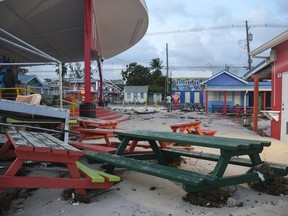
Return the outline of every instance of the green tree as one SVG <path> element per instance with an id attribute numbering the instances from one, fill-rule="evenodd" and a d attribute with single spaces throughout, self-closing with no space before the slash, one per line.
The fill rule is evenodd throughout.
<path id="1" fill-rule="evenodd" d="M 18 70 L 18 75 L 26 75 L 29 71 L 29 70 L 25 68 L 21 68 L 21 66 Z"/>
<path id="2" fill-rule="evenodd" d="M 68 75 L 70 78 L 74 78 L 81 79 L 84 77 L 84 68 L 80 67 L 82 66 L 81 63 L 77 62 L 76 63 L 75 62 L 73 66 L 73 63 L 69 63 L 69 71 Z"/>
<path id="3" fill-rule="evenodd" d="M 151 84 L 151 74 L 149 68 L 145 67 L 134 62 L 127 65 L 126 66 L 126 70 L 122 70 L 121 73 L 123 80 L 126 81 L 126 85 L 131 85 L 140 86 L 147 85 Z"/>
<path id="4" fill-rule="evenodd" d="M 67 72 L 67 67 L 66 63 L 62 63 L 62 78 L 64 78 L 66 76 Z M 59 65 L 57 65 L 57 67 L 55 71 L 59 77 Z"/>
<path id="5" fill-rule="evenodd" d="M 156 59 L 152 59 L 150 63 L 151 68 L 152 72 L 152 77 L 153 79 L 157 79 L 158 77 L 162 76 L 162 72 L 163 64 L 162 66 L 163 61 L 162 61 L 158 58 L 154 58 Z"/>

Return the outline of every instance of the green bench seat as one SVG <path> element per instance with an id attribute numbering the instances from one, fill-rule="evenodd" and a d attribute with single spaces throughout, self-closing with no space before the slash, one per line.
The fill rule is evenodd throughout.
<path id="1" fill-rule="evenodd" d="M 212 161 L 218 162 L 220 155 L 216 154 L 199 152 L 200 151 L 189 151 L 181 149 L 161 149 L 161 151 L 167 158 L 183 156 L 200 159 Z M 275 163 L 270 163 L 269 161 L 268 165 L 269 163 L 270 168 L 272 168 L 276 174 L 280 176 L 284 176 L 288 175 L 288 165 Z M 253 166 L 250 159 L 237 157 L 232 157 L 230 161 L 229 162 L 230 164 L 242 166 L 251 167 Z"/>
<path id="2" fill-rule="evenodd" d="M 89 160 L 94 160 L 110 164 L 114 166 L 128 169 L 159 177 L 174 181 L 180 182 L 187 185 L 198 186 L 204 184 L 211 184 L 211 186 L 217 177 L 210 176 L 208 175 L 204 175 L 185 170 L 166 166 L 150 162 L 138 160 L 117 155 L 107 153 L 91 152 L 86 152 L 85 154 Z"/>
<path id="3" fill-rule="evenodd" d="M 78 169 L 83 173 L 89 178 L 91 182 L 103 182 L 108 181 L 113 182 L 117 182 L 121 180 L 118 176 L 106 173 L 98 170 L 92 169 L 88 167 L 81 163 L 82 162 L 77 161 L 76 164 Z"/>

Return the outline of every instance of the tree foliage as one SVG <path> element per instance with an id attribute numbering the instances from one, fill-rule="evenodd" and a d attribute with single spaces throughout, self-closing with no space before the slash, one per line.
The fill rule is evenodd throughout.
<path id="1" fill-rule="evenodd" d="M 158 93 L 165 92 L 165 87 L 166 77 L 162 75 L 162 71 L 161 71 L 163 67 L 162 64 L 163 62 L 158 58 L 156 58 L 151 60 L 150 65 L 150 69 L 134 62 L 128 65 L 126 65 L 126 70 L 122 70 L 121 73 L 123 80 L 126 81 L 126 85 L 130 85 L 139 86 L 148 85 L 149 92 L 154 92 Z"/>
<path id="2" fill-rule="evenodd" d="M 24 68 L 19 68 L 18 71 L 18 75 L 25 75 L 30 71 L 28 69 Z"/>
<path id="3" fill-rule="evenodd" d="M 149 85 L 151 80 L 151 74 L 149 68 L 145 67 L 134 62 L 127 65 L 126 66 L 126 70 L 122 70 L 121 73 L 123 80 L 126 81 L 126 85 L 134 85 L 138 86 Z"/>
<path id="4" fill-rule="evenodd" d="M 67 64 L 66 63 L 62 63 L 62 77 L 63 79 L 66 75 L 67 73 Z M 55 71 L 59 77 L 59 65 L 57 65 L 57 67 Z"/>
<path id="5" fill-rule="evenodd" d="M 81 63 L 77 62 L 76 63 L 72 64 L 74 63 L 71 63 L 67 66 L 69 66 L 69 72 L 68 74 L 69 78 L 73 78 L 82 79 L 84 76 L 84 68 L 80 67 L 82 66 Z"/>

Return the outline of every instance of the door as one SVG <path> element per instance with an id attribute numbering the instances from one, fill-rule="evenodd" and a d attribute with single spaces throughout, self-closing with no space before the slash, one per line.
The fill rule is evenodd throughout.
<path id="1" fill-rule="evenodd" d="M 185 92 L 185 103 L 190 103 L 190 92 Z"/>
<path id="2" fill-rule="evenodd" d="M 288 84 L 287 86 L 288 80 L 288 72 L 286 72 L 282 74 L 282 99 L 281 116 L 281 141 L 283 141 L 288 142 Z"/>
<path id="3" fill-rule="evenodd" d="M 194 92 L 194 103 L 200 103 L 200 92 Z"/>

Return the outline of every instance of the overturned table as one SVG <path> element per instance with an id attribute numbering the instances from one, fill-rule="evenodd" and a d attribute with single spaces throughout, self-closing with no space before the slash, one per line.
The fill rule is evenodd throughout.
<path id="1" fill-rule="evenodd" d="M 142 131 L 115 131 L 121 141 L 115 155 L 106 153 L 96 153 L 87 152 L 86 154 L 88 157 L 89 161 L 100 161 L 110 164 L 107 170 L 108 172 L 112 172 L 115 167 L 121 167 L 179 182 L 183 183 L 185 191 L 190 192 L 199 191 L 207 189 L 257 181 L 259 178 L 259 174 L 255 172 L 229 176 L 223 176 L 226 169 L 232 158 L 244 155 L 248 155 L 252 166 L 256 166 L 263 163 L 260 157 L 260 153 L 262 152 L 264 147 L 270 146 L 271 142 L 266 141 L 250 140 L 210 136 L 202 136 L 191 134 L 182 134 L 170 132 Z M 220 155 L 216 162 L 214 169 L 211 174 L 202 174 L 195 172 L 173 167 L 169 167 L 167 162 L 168 156 L 164 151 L 173 151 L 173 149 L 165 150 L 161 150 L 157 144 L 157 143 L 162 141 L 167 142 L 174 142 L 189 146 L 189 145 L 220 149 Z M 159 164 L 145 161 L 129 157 L 122 156 L 128 144 L 131 140 L 148 141 L 153 151 L 153 156 L 158 160 Z M 179 156 L 184 155 L 189 153 L 189 151 L 174 149 Z"/>

